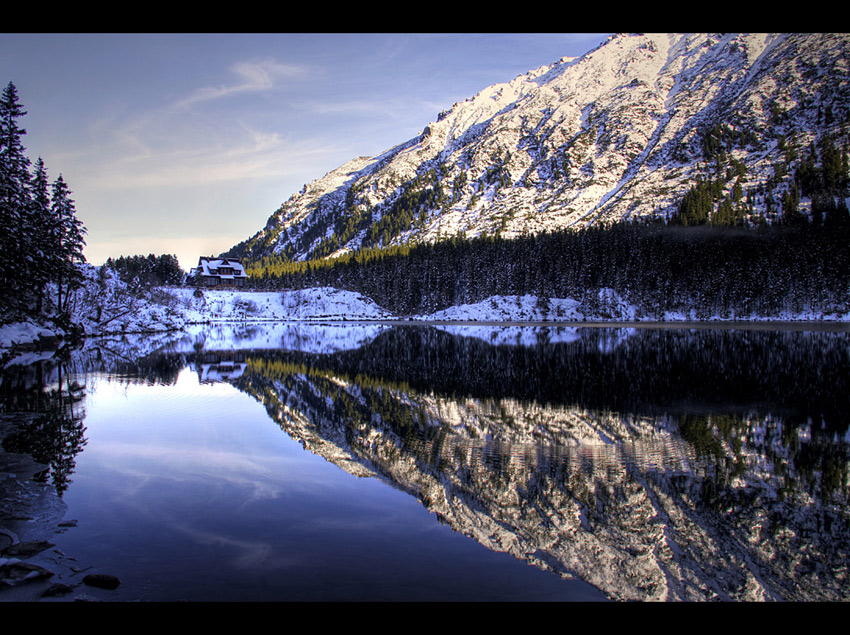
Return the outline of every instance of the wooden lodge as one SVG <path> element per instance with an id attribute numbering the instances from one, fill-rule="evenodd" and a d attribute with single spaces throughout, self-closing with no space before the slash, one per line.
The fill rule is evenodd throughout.
<path id="1" fill-rule="evenodd" d="M 241 288 L 245 286 L 248 278 L 243 265 L 235 258 L 206 257 L 201 255 L 198 262 L 198 266 L 190 271 L 190 280 L 197 286 L 208 288 Z"/>

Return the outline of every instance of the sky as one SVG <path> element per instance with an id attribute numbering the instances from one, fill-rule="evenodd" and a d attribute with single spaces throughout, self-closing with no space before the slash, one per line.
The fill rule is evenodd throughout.
<path id="1" fill-rule="evenodd" d="M 116 34 L 0 33 L 0 84 L 14 83 L 26 115 L 18 122 L 27 132 L 22 141 L 31 162 L 43 158 L 51 181 L 61 174 L 71 190 L 78 217 L 87 228 L 85 258 L 95 266 L 120 255 L 175 254 L 184 270 L 195 266 L 200 255 L 219 254 L 262 229 L 270 215 L 301 187 L 355 157 L 376 155 L 417 135 L 438 113 L 486 88 L 567 56 L 580 56 L 605 40 L 609 33 L 400 33 L 258 34 L 190 33 Z"/>

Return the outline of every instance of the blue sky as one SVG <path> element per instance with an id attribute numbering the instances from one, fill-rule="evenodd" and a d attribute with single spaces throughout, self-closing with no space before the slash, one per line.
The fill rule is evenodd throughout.
<path id="1" fill-rule="evenodd" d="M 61 173 L 74 194 L 78 215 L 88 229 L 86 255 L 92 264 L 101 264 L 109 256 L 176 253 L 184 270 L 196 265 L 198 255 L 222 252 L 262 228 L 270 214 L 303 185 L 359 155 L 375 155 L 418 134 L 441 111 L 492 84 L 508 81 L 527 71 L 566 56 L 580 56 L 607 38 L 608 33 L 510 34 L 292 33 L 288 34 L 0 34 L 0 84 L 14 83 L 27 115 L 20 123 L 28 131 L 23 140 L 30 160 L 43 157 L 51 180 Z"/>

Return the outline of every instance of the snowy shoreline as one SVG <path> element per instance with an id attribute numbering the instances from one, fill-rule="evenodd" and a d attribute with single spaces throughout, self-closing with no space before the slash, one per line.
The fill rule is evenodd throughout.
<path id="1" fill-rule="evenodd" d="M 845 319 L 823 320 L 774 320 L 769 318 L 748 320 L 705 320 L 701 321 L 683 320 L 659 321 L 655 320 L 637 321 L 599 320 L 565 321 L 540 320 L 536 321 L 526 320 L 460 320 L 399 318 L 387 320 L 348 320 L 347 323 L 380 323 L 394 325 L 465 325 L 503 327 L 560 327 L 583 328 L 636 328 L 659 329 L 733 329 L 760 330 L 769 329 L 850 331 L 850 321 Z"/>
<path id="2" fill-rule="evenodd" d="M 160 290 L 172 298 L 170 308 L 182 313 L 187 323 L 295 321 L 300 322 L 375 322 L 447 324 L 468 323 L 502 325 L 568 325 L 657 326 L 674 325 L 678 327 L 692 325 L 719 327 L 723 325 L 850 324 L 850 312 L 830 314 L 804 312 L 797 314 L 782 313 L 774 317 L 754 316 L 713 316 L 702 319 L 681 312 L 658 315 L 641 313 L 638 307 L 629 304 L 611 289 L 600 289 L 592 303 L 578 301 L 571 298 L 540 298 L 536 296 L 492 296 L 479 302 L 454 306 L 428 314 L 412 315 L 395 315 L 360 293 L 328 287 L 316 287 L 301 290 L 257 291 L 203 290 L 203 297 L 196 297 L 194 288 L 174 288 Z"/>
<path id="3" fill-rule="evenodd" d="M 668 313 L 662 316 L 645 315 L 610 289 L 601 289 L 591 303 L 576 300 L 530 296 L 493 296 L 480 302 L 455 306 L 429 314 L 405 316 L 394 315 L 360 293 L 325 287 L 283 291 L 199 290 L 187 287 L 154 288 L 144 296 L 128 300 L 125 291 L 117 289 L 113 279 L 107 286 L 107 293 L 88 293 L 72 321 L 80 326 L 87 337 L 184 331 L 194 325 L 217 324 L 306 323 L 414 325 L 462 326 L 606 328 L 771 329 L 850 330 L 850 313 L 825 315 L 805 313 L 772 317 L 750 316 L 739 318 L 715 316 L 704 319 L 682 313 Z M 58 348 L 66 340 L 64 331 L 50 324 L 29 320 L 0 326 L 0 357 Z M 122 299 L 121 311 L 109 307 L 110 300 L 119 294 Z M 115 316 L 102 320 L 108 310 L 115 311 Z M 96 314 L 100 316 L 100 322 L 91 317 Z M 94 306 L 94 297 L 102 304 Z"/>

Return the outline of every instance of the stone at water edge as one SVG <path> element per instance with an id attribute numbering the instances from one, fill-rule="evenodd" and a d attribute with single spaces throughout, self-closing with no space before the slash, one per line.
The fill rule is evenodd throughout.
<path id="1" fill-rule="evenodd" d="M 13 586 L 45 579 L 53 576 L 54 572 L 39 566 L 23 562 L 16 562 L 0 566 L 0 586 Z"/>
<path id="2" fill-rule="evenodd" d="M 63 583 L 54 583 L 40 595 L 43 597 L 55 597 L 63 595 L 67 595 L 73 591 L 73 587 Z"/>
<path id="3" fill-rule="evenodd" d="M 120 580 L 115 576 L 107 574 L 89 574 L 83 578 L 83 583 L 89 586 L 110 590 L 117 588 L 120 584 Z"/>
<path id="4" fill-rule="evenodd" d="M 22 542 L 11 545 L 2 550 L 2 554 L 9 557 L 24 558 L 30 557 L 55 546 L 54 544 L 46 541 L 36 541 L 34 542 Z"/>

